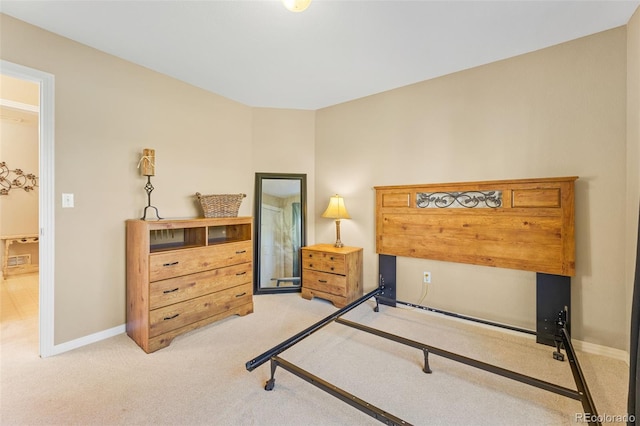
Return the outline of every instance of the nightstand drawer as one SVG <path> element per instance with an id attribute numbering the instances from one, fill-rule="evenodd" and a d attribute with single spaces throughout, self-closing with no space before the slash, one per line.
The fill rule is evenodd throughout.
<path id="1" fill-rule="evenodd" d="M 346 266 L 345 255 L 341 254 L 321 252 L 312 250 L 303 250 L 303 268 L 343 275 L 347 273 Z"/>
<path id="2" fill-rule="evenodd" d="M 336 275 L 328 273 L 320 272 L 309 269 L 304 269 L 302 278 L 303 280 L 302 286 L 305 288 L 313 289 L 339 296 L 346 296 L 346 290 L 347 278 L 343 275 Z"/>

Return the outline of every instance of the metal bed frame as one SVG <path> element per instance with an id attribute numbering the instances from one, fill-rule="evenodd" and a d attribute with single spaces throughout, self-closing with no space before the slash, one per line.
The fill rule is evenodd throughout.
<path id="1" fill-rule="evenodd" d="M 571 389 L 448 351 L 376 329 L 342 318 L 342 316 L 371 298 L 375 298 L 376 304 L 374 311 L 378 312 L 380 304 L 394 306 L 400 304 L 483 324 L 529 334 L 540 335 L 533 331 L 465 316 L 428 307 L 395 300 L 395 276 L 391 285 L 385 286 L 384 278 L 381 273 L 379 287 L 246 363 L 246 369 L 250 372 L 270 360 L 271 376 L 263 388 L 268 391 L 273 390 L 275 385 L 275 372 L 278 366 L 284 369 L 357 409 L 387 425 L 410 425 L 410 423 L 382 409 L 371 404 L 280 357 L 279 354 L 288 349 L 325 326 L 333 322 L 347 326 L 421 350 L 424 355 L 423 373 L 432 373 L 429 363 L 429 354 L 442 357 L 569 398 L 580 401 L 590 425 L 600 425 L 598 414 L 572 344 L 567 325 L 568 313 L 566 309 L 558 312 L 553 339 L 555 343 L 554 359 L 564 362 L 564 350 L 570 366 L 577 390 Z"/>
<path id="2" fill-rule="evenodd" d="M 598 414 L 572 345 L 570 336 L 571 276 L 575 276 L 575 176 L 568 177 L 388 186 L 376 187 L 376 250 L 378 254 L 379 276 L 378 288 L 248 362 L 245 367 L 250 371 L 267 362 L 271 361 L 271 376 L 264 388 L 271 391 L 275 385 L 275 371 L 279 366 L 384 423 L 404 425 L 408 423 L 281 358 L 279 354 L 328 324 L 334 322 L 421 350 L 424 355 L 424 373 L 431 373 L 429 354 L 436 355 L 581 402 L 586 420 L 593 425 L 599 424 Z M 555 347 L 552 358 L 563 362 L 566 354 L 576 386 L 576 390 L 545 381 L 347 320 L 341 317 L 373 296 L 376 300 L 375 312 L 381 304 L 394 307 L 399 304 L 537 336 L 535 342 Z M 396 256 L 409 257 L 531 271 L 536 273 L 536 332 L 396 300 Z"/>

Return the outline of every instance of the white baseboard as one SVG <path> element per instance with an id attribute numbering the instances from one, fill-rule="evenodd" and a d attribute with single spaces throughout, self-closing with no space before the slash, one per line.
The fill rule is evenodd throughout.
<path id="1" fill-rule="evenodd" d="M 592 343 L 572 339 L 572 345 L 576 350 L 592 354 L 605 356 L 623 361 L 628 365 L 630 365 L 630 355 L 626 351 Z"/>
<path id="2" fill-rule="evenodd" d="M 58 345 L 54 345 L 51 355 L 56 355 L 103 340 L 126 332 L 126 327 L 124 323 L 122 325 L 86 336 L 67 342 Z"/>

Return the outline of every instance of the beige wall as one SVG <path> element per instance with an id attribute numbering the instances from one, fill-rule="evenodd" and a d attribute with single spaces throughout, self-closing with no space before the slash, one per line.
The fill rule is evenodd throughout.
<path id="1" fill-rule="evenodd" d="M 247 192 L 240 215 L 252 215 L 254 172 L 306 173 L 308 178 L 308 243 L 334 241 L 335 223 L 319 217 L 333 193 L 344 195 L 352 220 L 342 221 L 342 239 L 345 244 L 365 247 L 365 289 L 376 287 L 377 261 L 374 244 L 374 185 L 577 175 L 577 274 L 572 284 L 574 338 L 617 348 L 627 348 L 630 247 L 635 245 L 627 235 L 635 207 L 617 204 L 639 193 L 626 181 L 638 175 L 637 165 L 628 154 L 638 155 L 638 138 L 631 118 L 633 76 L 627 86 L 627 62 L 638 61 L 637 53 L 627 51 L 627 30 L 619 28 L 529 54 L 313 112 L 248 107 L 193 87 L 0 14 L 0 53 L 2 59 L 55 74 L 56 118 L 56 267 L 55 344 L 62 343 L 124 323 L 124 220 L 139 217 L 147 199 L 136 166 L 142 148 L 156 149 L 157 165 L 152 202 L 165 218 L 199 215 L 192 193 Z M 399 258 L 400 299 L 416 302 L 423 296 L 422 270 L 432 271 L 434 281 L 422 303 L 534 328 L 535 275 L 527 272 Z M 75 209 L 60 209 L 60 193 L 71 192 L 77 197 Z M 638 27 L 636 16 L 628 37 Z"/>
<path id="2" fill-rule="evenodd" d="M 273 173 L 294 173 L 307 175 L 307 204 L 308 212 L 312 212 L 314 207 L 315 189 L 315 167 L 314 163 L 315 135 L 315 112 L 298 110 L 259 108 L 254 108 L 253 113 L 253 142 L 251 155 L 254 172 Z M 314 215 L 307 214 L 307 243 L 312 245 L 315 231 Z"/>
<path id="3" fill-rule="evenodd" d="M 627 335 L 630 331 L 631 317 L 631 304 L 633 297 L 633 288 L 636 262 L 640 262 L 640 259 L 636 259 L 636 250 L 638 231 L 638 217 L 640 205 L 640 7 L 630 20 L 627 26 L 627 163 L 627 175 L 626 256 L 625 280 L 627 285 Z M 627 349 L 629 351 L 630 339 L 627 339 Z"/>
<path id="4" fill-rule="evenodd" d="M 576 214 L 577 273 L 572 282 L 572 334 L 577 339 L 621 349 L 626 347 L 627 334 L 625 307 L 626 287 L 624 267 L 626 230 L 625 223 L 626 175 L 626 28 L 612 30 L 521 56 L 464 71 L 318 111 L 316 148 L 317 204 L 337 191 L 344 196 L 353 221 L 343 221 L 342 232 L 343 243 L 365 247 L 365 290 L 377 285 L 377 260 L 374 237 L 374 185 L 427 183 L 577 175 Z M 432 261 L 398 258 L 398 298 L 415 304 L 424 296 L 423 304 L 535 329 L 535 273 Z M 330 242 L 333 237 L 333 225 L 317 223 L 317 241 Z M 422 282 L 422 271 L 432 271 L 432 283 L 425 297 Z M 315 215 L 322 214 L 318 204 Z"/>

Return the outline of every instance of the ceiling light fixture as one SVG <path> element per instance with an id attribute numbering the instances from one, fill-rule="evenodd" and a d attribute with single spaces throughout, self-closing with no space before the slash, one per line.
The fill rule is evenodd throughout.
<path id="1" fill-rule="evenodd" d="M 311 2 L 311 0 L 282 0 L 282 2 L 286 8 L 290 11 L 295 12 L 301 12 L 307 9 Z"/>

